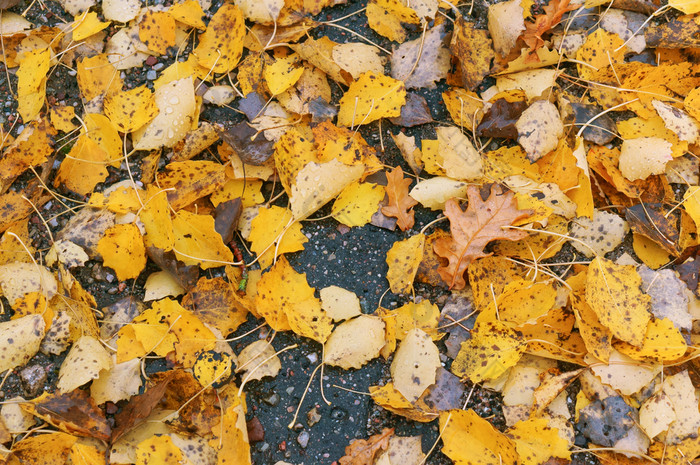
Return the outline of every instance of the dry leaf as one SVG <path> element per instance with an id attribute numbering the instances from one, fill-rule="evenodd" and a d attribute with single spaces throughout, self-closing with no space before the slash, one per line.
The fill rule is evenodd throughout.
<path id="1" fill-rule="evenodd" d="M 354 439 L 345 449 L 345 455 L 337 462 L 341 465 L 363 465 L 373 463 L 377 454 L 381 451 L 387 449 L 390 437 L 394 434 L 394 428 L 384 428 L 381 433 L 371 436 L 368 440 L 358 439 Z"/>
<path id="2" fill-rule="evenodd" d="M 413 208 L 418 202 L 412 197 L 408 195 L 408 188 L 411 183 L 411 179 L 403 177 L 403 172 L 402 167 L 398 166 L 386 174 L 387 180 L 386 191 L 389 201 L 387 206 L 382 207 L 382 213 L 388 216 L 397 218 L 397 224 L 402 231 L 405 231 L 412 228 L 414 223 L 414 213 Z"/>
<path id="3" fill-rule="evenodd" d="M 445 27 L 443 23 L 425 31 L 422 37 L 404 43 L 393 50 L 391 57 L 391 74 L 393 78 L 404 82 L 406 89 L 423 88 L 434 88 L 437 82 L 447 77 L 450 65 L 450 57 L 448 49 L 444 46 L 445 32 Z"/>
<path id="4" fill-rule="evenodd" d="M 525 150 L 531 162 L 536 161 L 551 151 L 557 148 L 560 139 L 564 134 L 564 127 L 558 110 L 553 104 L 545 100 L 539 100 L 534 103 L 524 111 L 515 126 L 518 132 L 518 141 Z"/>
<path id="5" fill-rule="evenodd" d="M 450 219 L 451 237 L 438 240 L 434 244 L 434 249 L 437 254 L 449 260 L 449 265 L 441 267 L 437 270 L 450 288 L 460 289 L 465 287 L 464 275 L 468 266 L 473 260 L 490 255 L 482 250 L 490 242 L 497 239 L 518 240 L 523 238 L 528 234 L 522 231 L 506 230 L 502 228 L 528 215 L 530 211 L 522 211 L 517 209 L 512 192 L 498 193 L 497 188 L 493 187 L 486 201 L 482 200 L 479 190 L 473 186 L 469 186 L 467 193 L 469 203 L 467 211 L 463 212 L 455 200 L 448 200 L 445 206 L 445 215 Z"/>
<path id="6" fill-rule="evenodd" d="M 401 108 L 406 103 L 406 88 L 404 83 L 390 77 L 368 71 L 360 76 L 357 80 L 353 82 L 340 100 L 340 109 L 338 115 L 338 125 L 350 127 L 367 124 L 382 118 L 399 117 Z"/>
<path id="7" fill-rule="evenodd" d="M 262 340 L 258 340 L 245 347 L 238 355 L 238 367 L 235 371 L 244 371 L 246 379 L 253 380 L 259 380 L 267 376 L 275 378 L 281 369 L 281 362 L 279 358 L 275 353 L 275 349 L 268 341 Z"/>
<path id="8" fill-rule="evenodd" d="M 410 402 L 415 402 L 429 386 L 435 383 L 437 368 L 441 366 L 438 349 L 429 336 L 422 329 L 414 328 L 407 333 L 396 352 L 391 367 L 391 373 L 395 388 Z"/>
<path id="9" fill-rule="evenodd" d="M 385 324 L 380 317 L 365 315 L 361 315 L 356 318 L 345 322 L 336 327 L 325 344 L 324 359 L 325 363 L 345 369 L 358 368 L 379 355 L 380 351 L 385 343 Z"/>

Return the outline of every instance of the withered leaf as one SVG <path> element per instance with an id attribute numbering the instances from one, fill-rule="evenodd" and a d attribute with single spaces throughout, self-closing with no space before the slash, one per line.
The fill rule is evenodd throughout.
<path id="1" fill-rule="evenodd" d="M 93 437 L 105 441 L 110 438 L 111 430 L 102 410 L 98 408 L 88 391 L 77 389 L 65 394 L 55 394 L 42 396 L 34 401 L 33 413 L 48 422 L 69 433 L 81 436 Z"/>
<path id="2" fill-rule="evenodd" d="M 387 183 L 386 190 L 389 200 L 389 204 L 381 209 L 384 215 L 397 218 L 397 224 L 402 231 L 410 229 L 414 224 L 414 213 L 413 208 L 418 202 L 408 195 L 408 188 L 411 183 L 411 179 L 403 177 L 403 171 L 401 167 L 397 166 L 392 171 L 387 173 Z"/>
<path id="3" fill-rule="evenodd" d="M 433 120 L 431 113 L 425 98 L 413 92 L 409 92 L 406 96 L 406 104 L 401 109 L 400 117 L 388 118 L 394 124 L 405 127 L 411 127 L 432 122 Z"/>
<path id="4" fill-rule="evenodd" d="M 640 234 L 650 239 L 672 255 L 678 256 L 681 251 L 678 243 L 679 239 L 678 222 L 678 212 L 672 212 L 667 217 L 668 209 L 663 204 L 655 203 L 640 203 L 626 209 L 626 218 L 632 231 L 635 233 Z"/>
<path id="5" fill-rule="evenodd" d="M 384 428 L 381 433 L 371 436 L 368 440 L 360 439 L 354 439 L 345 449 L 345 456 L 339 460 L 340 465 L 366 465 L 373 464 L 376 455 L 381 451 L 386 450 L 389 444 L 389 440 L 394 434 L 394 428 Z"/>
<path id="6" fill-rule="evenodd" d="M 495 100 L 484 116 L 481 122 L 477 127 L 477 135 L 484 137 L 490 137 L 510 139 L 517 139 L 518 133 L 515 124 L 528 106 L 525 100 L 510 101 L 504 98 L 500 98 Z"/>
<path id="7" fill-rule="evenodd" d="M 115 415 L 115 427 L 112 431 L 111 439 L 113 443 L 127 432 L 142 422 L 149 416 L 153 409 L 163 397 L 169 384 L 176 378 L 178 371 L 170 371 L 165 374 L 155 383 L 151 384 L 142 394 L 132 397 L 123 410 Z"/>
<path id="8" fill-rule="evenodd" d="M 244 163 L 258 166 L 263 164 L 273 154 L 274 148 L 274 141 L 267 140 L 264 136 L 249 125 L 244 122 L 235 125 L 220 132 L 221 138 L 232 147 Z"/>
<path id="9" fill-rule="evenodd" d="M 527 232 L 503 229 L 504 226 L 510 226 L 516 221 L 531 214 L 530 210 L 518 210 L 516 201 L 512 192 L 500 192 L 497 186 L 492 186 L 489 196 L 484 202 L 477 186 L 468 186 L 467 194 L 469 202 L 467 211 L 463 212 L 456 200 L 451 199 L 446 202 L 445 209 L 445 214 L 450 220 L 451 237 L 436 240 L 433 247 L 438 255 L 449 260 L 449 265 L 438 268 L 438 272 L 450 288 L 461 289 L 465 287 L 464 275 L 469 264 L 475 259 L 490 256 L 483 249 L 490 242 L 498 239 L 513 240 L 519 240 L 527 236 Z"/>
<path id="10" fill-rule="evenodd" d="M 163 271 L 167 271 L 185 290 L 190 289 L 196 282 L 199 277 L 199 268 L 195 265 L 186 265 L 177 259 L 173 251 L 167 251 L 154 247 L 147 247 L 147 253 L 150 259 L 154 261 Z"/>
<path id="11" fill-rule="evenodd" d="M 495 55 L 493 48 L 493 43 L 489 35 L 488 31 L 477 29 L 473 23 L 465 21 L 464 17 L 459 17 L 455 23 L 452 39 L 450 44 L 450 48 L 455 56 L 458 60 L 464 86 L 470 91 L 480 84 L 483 79 L 489 72 L 491 65 L 491 61 Z"/>

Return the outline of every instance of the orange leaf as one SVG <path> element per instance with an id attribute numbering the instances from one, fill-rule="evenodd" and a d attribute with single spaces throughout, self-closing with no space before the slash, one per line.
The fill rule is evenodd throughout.
<path id="1" fill-rule="evenodd" d="M 482 200 L 478 186 L 469 186 L 467 193 L 469 204 L 467 211 L 463 212 L 456 200 L 451 199 L 446 202 L 445 209 L 445 215 L 450 219 L 451 233 L 452 237 L 439 239 L 434 244 L 434 250 L 440 256 L 449 260 L 449 265 L 438 268 L 438 272 L 445 282 L 452 288 L 461 289 L 465 287 L 464 274 L 469 264 L 475 259 L 485 257 L 491 254 L 483 251 L 484 247 L 493 240 L 502 239 L 515 241 L 527 237 L 527 232 L 501 229 L 504 226 L 508 226 L 532 213 L 528 210 L 518 210 L 516 201 L 512 192 L 498 193 L 496 186 L 492 186 L 489 196 L 486 201 Z"/>
<path id="2" fill-rule="evenodd" d="M 381 433 L 371 436 L 368 440 L 356 439 L 351 441 L 350 445 L 345 448 L 346 455 L 339 460 L 339 465 L 369 465 L 374 463 L 375 457 L 380 450 L 386 450 L 389 444 L 389 440 L 394 434 L 394 428 L 384 428 Z"/>
<path id="3" fill-rule="evenodd" d="M 541 36 L 559 23 L 563 15 L 574 8 L 570 4 L 570 0 L 551 0 L 549 4 L 543 8 L 546 13 L 536 16 L 534 22 L 526 22 L 526 29 L 521 36 L 524 41 L 533 51 L 539 49 L 544 45 L 544 41 Z"/>
<path id="4" fill-rule="evenodd" d="M 389 205 L 382 208 L 382 213 L 388 216 L 397 218 L 397 224 L 402 231 L 410 229 L 414 224 L 414 212 L 412 209 L 418 202 L 408 195 L 408 188 L 411 183 L 411 179 L 403 177 L 403 172 L 401 167 L 397 166 L 392 171 L 387 173 L 387 181 L 386 192 L 389 199 Z"/>

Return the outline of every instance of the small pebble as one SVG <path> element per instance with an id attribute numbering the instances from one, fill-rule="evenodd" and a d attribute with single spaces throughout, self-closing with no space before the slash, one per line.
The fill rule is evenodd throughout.
<path id="1" fill-rule="evenodd" d="M 297 441 L 302 448 L 306 448 L 308 444 L 309 440 L 309 434 L 307 431 L 303 431 L 297 436 Z"/>
<path id="2" fill-rule="evenodd" d="M 154 80 L 157 78 L 157 74 L 156 71 L 152 70 L 149 70 L 146 74 L 147 81 L 148 80 Z"/>
<path id="3" fill-rule="evenodd" d="M 269 396 L 263 399 L 263 401 L 267 404 L 271 406 L 275 406 L 279 403 L 280 399 L 280 396 L 276 393 L 274 393 Z"/>

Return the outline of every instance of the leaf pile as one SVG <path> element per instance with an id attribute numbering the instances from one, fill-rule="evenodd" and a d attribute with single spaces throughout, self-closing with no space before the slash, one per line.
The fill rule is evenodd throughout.
<path id="1" fill-rule="evenodd" d="M 598 0 L 504 1 L 488 6 L 487 30 L 478 26 L 465 8 L 435 1 L 370 0 L 357 14 L 393 51 L 355 36 L 341 44 L 324 35 L 335 25 L 321 20 L 339 1 L 238 0 L 215 6 L 207 0 L 184 0 L 153 7 L 138 0 L 61 0 L 62 7 L 72 20 L 57 27 L 28 21 L 10 1 L 0 13 L 2 56 L 17 111 L 0 132 L 0 285 L 4 313 L 0 328 L 0 369 L 9 375 L 39 354 L 64 355 L 53 391 L 6 401 L 0 410 L 0 454 L 7 463 L 251 464 L 244 389 L 249 381 L 276 376 L 284 367 L 269 336 L 234 352 L 228 338 L 237 338 L 243 323 L 256 319 L 273 332 L 291 331 L 324 347 L 322 365 L 353 371 L 380 357 L 390 365 L 390 377 L 369 388 L 372 401 L 393 414 L 439 426 L 443 454 L 458 464 L 539 464 L 571 461 L 575 438 L 583 437 L 605 463 L 688 462 L 700 456 L 698 395 L 698 229 L 700 225 L 700 62 L 698 37 L 700 2 L 671 2 L 662 13 L 634 1 L 617 10 Z M 386 285 L 404 305 L 363 309 L 355 293 L 334 285 L 319 290 L 287 260 L 312 240 L 303 228 L 326 210 L 342 229 L 368 227 L 401 232 L 386 256 Z M 398 436 L 388 427 L 375 436 L 351 441 L 339 464 L 420 464 L 426 460 L 420 437 Z M 78 278 L 88 263 L 100 262 L 116 276 L 120 293 L 142 279 L 146 292 L 103 307 Z M 499 429 L 469 408 L 468 388 L 477 385 L 501 394 L 504 426 Z M 51 89 L 57 66 L 72 69 L 81 102 L 71 106 Z M 449 121 L 436 122 L 421 92 L 439 86 Z M 168 62 L 143 84 L 124 77 L 160 59 Z M 438 288 L 448 297 L 443 306 L 415 294 L 417 282 Z M 215 107 L 235 115 L 227 125 L 201 116 Z M 161 358 L 167 369 L 146 378 L 143 364 Z M 41 213 L 56 207 L 71 218 L 64 226 Z M 417 214 L 433 215 L 434 222 L 417 221 Z M 393 145 L 382 136 L 389 127 Z"/>

